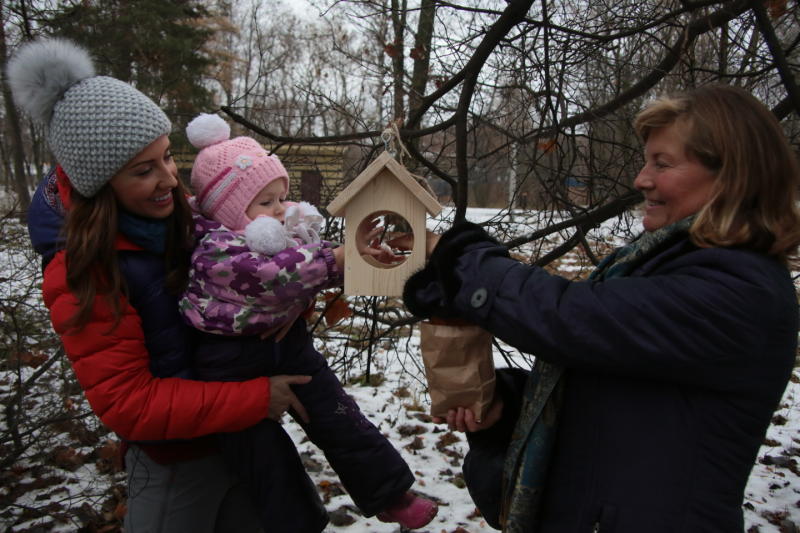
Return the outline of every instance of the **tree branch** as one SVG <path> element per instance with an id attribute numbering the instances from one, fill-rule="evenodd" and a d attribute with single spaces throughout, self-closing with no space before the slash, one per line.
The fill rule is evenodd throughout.
<path id="1" fill-rule="evenodd" d="M 280 144 L 331 144 L 342 143 L 378 137 L 382 134 L 384 130 L 370 130 L 339 135 L 327 136 L 310 136 L 302 137 L 278 135 L 259 126 L 236 112 L 229 106 L 221 106 L 220 110 L 227 114 L 232 120 L 257 134 Z M 413 138 L 425 136 L 451 127 L 455 122 L 455 117 L 446 120 L 428 128 L 415 130 L 403 128 L 400 129 L 401 136 L 405 138 Z"/>
<path id="2" fill-rule="evenodd" d="M 469 115 L 469 109 L 477 82 L 478 76 L 486 60 L 505 36 L 520 22 L 524 19 L 534 0 L 511 0 L 499 19 L 491 26 L 463 70 L 467 73 L 456 110 L 456 164 L 458 179 L 458 187 L 455 193 L 456 210 L 454 222 L 463 221 L 466 213 L 469 173 L 467 158 L 467 122 Z"/>
<path id="3" fill-rule="evenodd" d="M 577 226 L 581 228 L 583 234 L 594 227 L 599 226 L 602 222 L 620 214 L 632 206 L 642 201 L 642 195 L 637 191 L 630 191 L 612 201 L 582 215 L 576 217 L 538 230 L 526 235 L 508 241 L 502 244 L 509 248 L 514 248 L 541 238 L 564 229 Z"/>
<path id="4" fill-rule="evenodd" d="M 608 114 L 643 95 L 665 77 L 675 66 L 678 62 L 684 49 L 699 36 L 720 26 L 740 15 L 748 9 L 748 2 L 744 0 L 738 0 L 725 4 L 717 11 L 705 17 L 692 21 L 685 29 L 682 36 L 671 46 L 666 55 L 646 76 L 634 84 L 629 89 L 613 99 L 594 108 L 572 116 L 564 120 L 558 125 L 562 128 L 573 126 L 600 118 Z M 522 141 L 532 141 L 542 136 L 551 136 L 557 134 L 557 129 L 551 126 L 532 131 L 524 137 Z"/>
<path id="5" fill-rule="evenodd" d="M 800 115 L 800 90 L 794 77 L 792 68 L 789 64 L 787 60 L 779 40 L 769 19 L 763 0 L 751 0 L 750 5 L 761 33 L 764 38 L 771 53 L 776 67 L 786 90 L 790 101 L 796 114 Z"/>

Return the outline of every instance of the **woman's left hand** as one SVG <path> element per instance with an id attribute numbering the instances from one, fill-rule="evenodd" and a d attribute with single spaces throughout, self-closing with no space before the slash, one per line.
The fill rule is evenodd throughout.
<path id="1" fill-rule="evenodd" d="M 442 423 L 446 422 L 448 426 L 452 431 L 467 432 L 474 432 L 484 430 L 491 427 L 500 420 L 503 408 L 503 401 L 496 395 L 485 416 L 482 420 L 477 420 L 475 415 L 471 409 L 460 407 L 449 410 L 445 419 L 438 417 L 433 417 L 433 423 Z"/>
<path id="2" fill-rule="evenodd" d="M 270 377 L 270 388 L 269 409 L 268 418 L 275 421 L 280 421 L 283 414 L 291 409 L 303 422 L 308 423 L 310 419 L 303 405 L 291 389 L 291 385 L 301 385 L 309 383 L 313 377 L 306 375 L 280 375 Z"/>

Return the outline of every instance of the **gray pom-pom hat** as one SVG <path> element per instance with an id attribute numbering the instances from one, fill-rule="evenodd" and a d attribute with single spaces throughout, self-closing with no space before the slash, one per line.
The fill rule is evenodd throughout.
<path id="1" fill-rule="evenodd" d="M 170 132 L 171 122 L 164 113 L 152 100 L 130 85 L 114 78 L 96 75 L 92 61 L 87 51 L 69 40 L 54 38 L 48 38 L 29 42 L 19 48 L 7 65 L 7 77 L 15 102 L 35 120 L 45 125 L 50 148 L 75 189 L 84 196 L 92 197 L 132 158 L 156 139 Z"/>

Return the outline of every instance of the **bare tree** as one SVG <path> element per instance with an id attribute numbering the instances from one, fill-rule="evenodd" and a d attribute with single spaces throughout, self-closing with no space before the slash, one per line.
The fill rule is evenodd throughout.
<path id="1" fill-rule="evenodd" d="M 30 195 L 26 170 L 25 153 L 25 146 L 22 133 L 22 122 L 13 102 L 10 88 L 6 82 L 5 69 L 0 75 L 0 89 L 4 101 L 5 121 L 6 130 L 10 141 L 7 150 L 14 165 L 5 169 L 8 171 L 13 170 L 11 180 L 14 184 L 17 200 L 17 211 L 19 215 L 20 221 L 24 221 L 26 212 L 30 202 Z M 8 51 L 8 37 L 6 33 L 6 24 L 10 15 L 4 0 L 0 0 L 0 64 L 5 65 L 9 56 Z"/>
<path id="2" fill-rule="evenodd" d="M 284 6 L 268 12 L 263 2 L 206 1 L 211 15 L 198 23 L 215 33 L 203 50 L 216 68 L 199 74 L 216 93 L 218 103 L 239 126 L 273 145 L 355 145 L 361 169 L 385 146 L 381 135 L 393 123 L 408 153 L 403 162 L 454 199 L 456 221 L 464 218 L 467 207 L 492 205 L 527 221 L 526 233 L 511 232 L 507 215 L 494 218 L 485 225 L 524 260 L 547 266 L 573 250 L 596 262 L 611 246 L 592 235 L 592 229 L 605 221 L 616 220 L 622 233 L 630 232 L 628 212 L 641 198 L 631 185 L 641 162 L 641 146 L 629 123 L 648 97 L 718 81 L 744 87 L 770 106 L 796 147 L 800 147 L 800 105 L 796 77 L 800 55 L 800 4 L 783 0 L 505 0 L 312 0 L 321 16 L 302 18 Z M 0 296 L 4 327 L 0 333 L 7 369 L 14 369 L 17 380 L 0 396 L 7 423 L 0 437 L 3 466 L 30 455 L 42 458 L 44 429 L 70 423 L 92 446 L 99 447 L 106 433 L 88 424 L 85 409 L 69 410 L 78 393 L 53 342 L 37 338 L 32 346 L 30 331 L 46 331 L 46 314 L 28 304 L 39 280 L 28 279 L 18 283 L 25 294 Z M 348 298 L 352 315 L 335 326 L 326 326 L 322 311 L 334 308 L 341 295 L 321 297 L 314 327 L 322 338 L 344 340 L 347 350 L 326 355 L 335 371 L 371 382 L 372 361 L 378 347 L 396 348 L 409 337 L 414 320 L 396 299 Z M 45 157 L 38 132 L 22 121 L 14 134 L 6 90 L 2 119 L 9 134 L 0 140 L 4 171 L 20 177 L 19 166 L 38 165 Z M 30 10 L 40 2 L 0 0 L 3 18 L 2 46 L 14 47 L 41 14 Z M 55 387 L 63 405 L 48 405 L 35 417 L 23 417 L 42 390 Z M 341 223 L 332 222 L 329 237 L 340 237 Z"/>
<path id="3" fill-rule="evenodd" d="M 403 4 L 398 2 L 367 1 L 330 7 L 348 10 L 355 26 L 369 30 L 363 33 L 386 38 L 383 48 L 392 61 L 382 74 L 391 88 L 392 113 L 382 121 L 403 117 L 400 131 L 418 166 L 453 186 L 457 220 L 463 218 L 469 200 L 469 190 L 488 173 L 515 176 L 515 189 L 535 198 L 537 207 L 571 209 L 582 232 L 603 220 L 592 218 L 588 226 L 584 214 L 595 212 L 611 218 L 639 201 L 631 184 L 640 160 L 638 143 L 629 123 L 645 99 L 659 93 L 714 82 L 736 83 L 756 93 L 784 117 L 789 133 L 796 131 L 797 111 L 793 57 L 797 57 L 797 7 L 770 15 L 762 3 L 739 1 L 656 2 L 608 1 L 560 2 L 513 0 L 490 9 L 485 2 Z M 404 72 L 404 31 L 413 19 L 432 32 L 427 71 L 437 84 L 428 94 L 420 95 L 417 75 Z M 278 142 L 335 142 L 376 140 L 382 131 L 380 127 L 328 137 L 316 135 L 289 136 L 263 127 L 260 132 Z M 570 199 L 569 188 L 577 182 L 589 190 L 578 202 Z M 381 64 L 362 60 L 352 68 L 374 73 Z M 423 69 L 418 47 L 414 66 Z M 399 104 L 410 94 L 414 105 Z M 427 16 L 432 10 L 436 14 L 434 26 Z M 415 43 L 427 36 L 418 30 Z M 610 213 L 606 205 L 617 205 Z"/>

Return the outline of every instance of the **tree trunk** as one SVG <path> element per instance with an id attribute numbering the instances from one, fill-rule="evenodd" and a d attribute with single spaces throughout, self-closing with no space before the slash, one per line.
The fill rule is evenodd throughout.
<path id="1" fill-rule="evenodd" d="M 409 108 L 411 112 L 418 107 L 421 99 L 424 95 L 429 76 L 430 53 L 435 19 L 435 0 L 422 0 L 420 7 L 418 27 L 415 40 L 415 44 L 411 54 L 414 60 L 412 77 L 409 98 Z"/>
<path id="2" fill-rule="evenodd" d="M 11 154 L 13 161 L 14 174 L 13 178 L 17 196 L 17 206 L 20 222 L 24 223 L 28 207 L 30 203 L 30 195 L 27 184 L 23 143 L 19 116 L 13 102 L 11 91 L 6 81 L 4 69 L 0 75 L 0 90 L 2 90 L 8 127 L 8 134 L 11 141 Z M 5 29 L 0 23 L 0 64 L 5 65 L 7 61 L 7 51 Z M 5 10 L 4 1 L 0 0 L 0 14 Z"/>
<path id="3" fill-rule="evenodd" d="M 394 103 L 394 114 L 393 119 L 404 117 L 405 113 L 405 94 L 403 82 L 405 73 L 404 66 L 404 35 L 406 15 L 406 1 L 392 0 L 391 4 L 392 8 L 391 12 L 394 37 L 392 58 L 394 95 L 393 101 Z"/>

